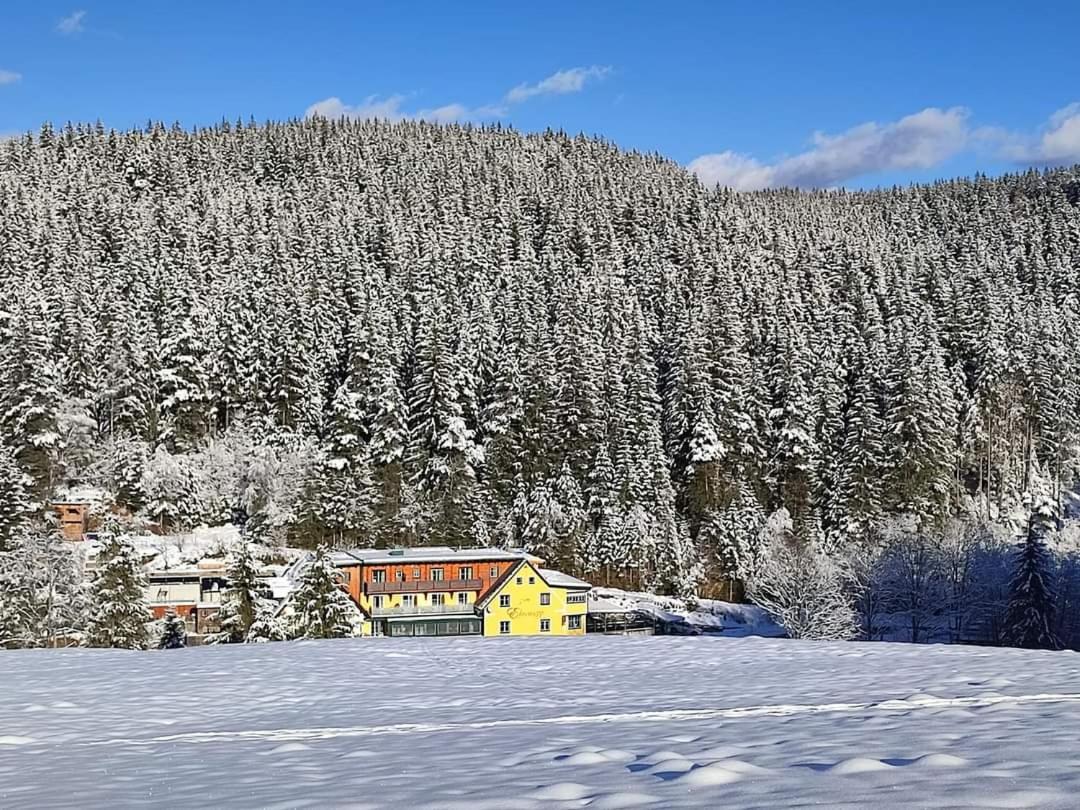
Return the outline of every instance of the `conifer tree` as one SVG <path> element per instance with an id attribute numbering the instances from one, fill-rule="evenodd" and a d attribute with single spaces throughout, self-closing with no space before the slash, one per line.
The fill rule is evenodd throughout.
<path id="1" fill-rule="evenodd" d="M 14 456 L 6 446 L 0 444 L 0 553 L 11 549 L 18 531 L 27 519 L 30 509 L 30 505 L 27 493 L 28 477 L 18 465 Z"/>
<path id="2" fill-rule="evenodd" d="M 1009 601 L 1005 619 L 1007 643 L 1016 647 L 1057 650 L 1062 646 L 1054 631 L 1055 600 L 1053 563 L 1046 545 L 1046 536 L 1054 531 L 1054 508 L 1050 501 L 1042 499 L 1035 506 L 1030 514 L 1024 540 L 1017 546 L 1009 588 Z"/>
<path id="3" fill-rule="evenodd" d="M 176 649 L 186 647 L 187 638 L 185 621 L 174 612 L 170 612 L 165 615 L 162 625 L 160 638 L 157 645 L 159 649 Z"/>
<path id="4" fill-rule="evenodd" d="M 257 563 L 251 543 L 243 538 L 230 555 L 226 573 L 228 586 L 222 595 L 221 607 L 219 611 L 219 632 L 210 637 L 211 643 L 240 643 L 246 639 L 259 614 L 260 606 L 269 596 L 267 586 L 259 579 Z"/>
<path id="5" fill-rule="evenodd" d="M 0 432 L 12 450 L 19 465 L 31 478 L 30 494 L 37 500 L 44 500 L 52 488 L 62 441 L 56 418 L 61 397 L 57 362 L 51 350 L 47 326 L 51 320 L 48 308 L 42 299 L 40 290 L 25 293 L 26 297 L 2 335 L 3 355 L 0 362 Z"/>
<path id="6" fill-rule="evenodd" d="M 258 605 L 255 619 L 251 626 L 245 639 L 245 643 L 265 643 L 286 640 L 287 636 L 286 631 L 281 621 L 276 614 L 278 606 L 273 600 L 263 599 Z"/>
<path id="7" fill-rule="evenodd" d="M 151 616 L 145 597 L 146 579 L 135 549 L 126 535 L 108 531 L 103 535 L 96 568 L 89 589 L 90 612 L 87 639 L 88 646 L 127 649 L 144 649 L 149 639 L 147 625 Z"/>
<path id="8" fill-rule="evenodd" d="M 318 639 L 341 638 L 354 635 L 360 616 L 359 611 L 340 585 L 340 575 L 331 560 L 326 549 L 320 547 L 304 570 L 296 587 L 288 599 L 292 612 L 290 631 L 291 637 Z"/>

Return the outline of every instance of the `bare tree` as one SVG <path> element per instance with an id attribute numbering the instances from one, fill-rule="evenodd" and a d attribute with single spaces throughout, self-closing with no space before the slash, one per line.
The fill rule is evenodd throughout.
<path id="1" fill-rule="evenodd" d="M 786 510 L 780 510 L 768 523 L 759 557 L 744 574 L 748 596 L 775 618 L 793 638 L 841 640 L 855 638 L 859 631 L 858 618 L 853 604 L 854 582 L 848 566 L 823 552 L 816 540 L 794 537 Z"/>

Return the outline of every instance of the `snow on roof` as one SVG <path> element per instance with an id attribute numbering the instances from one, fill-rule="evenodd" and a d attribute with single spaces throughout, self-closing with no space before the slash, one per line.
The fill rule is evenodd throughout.
<path id="1" fill-rule="evenodd" d="M 262 578 L 262 582 L 270 589 L 272 597 L 276 600 L 282 600 L 288 597 L 294 587 L 294 583 L 286 577 L 281 576 Z"/>
<path id="2" fill-rule="evenodd" d="M 220 575 L 220 572 L 209 571 L 193 567 L 176 567 L 178 568 L 151 570 L 147 572 L 148 581 L 153 582 L 164 579 L 179 577 L 188 577 L 193 579 L 197 579 L 205 577 L 209 578 Z"/>
<path id="3" fill-rule="evenodd" d="M 591 585 L 584 581 L 562 572 L 551 569 L 538 568 L 537 570 L 541 577 L 550 585 L 561 588 L 580 589 L 590 589 Z"/>
<path id="4" fill-rule="evenodd" d="M 359 562 L 366 565 L 390 564 L 400 562 L 449 562 L 528 559 L 532 556 L 521 550 L 508 550 L 489 548 L 454 549 L 446 546 L 435 546 L 392 549 L 356 549 L 332 553 L 330 557 L 335 566 L 353 565 Z"/>
<path id="5" fill-rule="evenodd" d="M 110 499 L 110 494 L 105 490 L 97 487 L 87 486 L 74 486 L 60 489 L 50 501 L 53 505 L 74 504 L 84 504 L 91 505 L 103 503 Z"/>
<path id="6" fill-rule="evenodd" d="M 633 612 L 633 609 L 627 607 L 605 598 L 598 596 L 591 592 L 588 596 L 588 612 L 591 614 L 620 614 Z"/>

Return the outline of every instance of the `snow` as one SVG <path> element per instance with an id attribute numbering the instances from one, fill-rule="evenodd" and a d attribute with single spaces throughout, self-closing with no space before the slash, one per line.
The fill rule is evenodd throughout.
<path id="1" fill-rule="evenodd" d="M 551 809 L 555 808 L 946 807 L 1074 807 L 1080 774 L 1074 731 L 1080 727 L 1080 654 L 883 643 L 806 642 L 766 638 L 592 636 L 583 638 L 354 639 L 211 647 L 145 653 L 101 650 L 11 651 L 0 655 L 0 807 L 9 808 L 171 806 Z"/>
<path id="2" fill-rule="evenodd" d="M 758 606 L 707 599 L 698 599 L 692 607 L 684 599 L 641 592 L 632 592 L 606 587 L 596 587 L 589 594 L 589 612 L 637 612 L 648 615 L 663 625 L 669 633 L 705 633 L 738 636 L 754 635 L 772 637 L 784 636 L 785 632 Z"/>
<path id="3" fill-rule="evenodd" d="M 241 535 L 239 527 L 231 524 L 217 526 L 200 526 L 187 533 L 163 535 L 146 534 L 129 536 L 130 541 L 146 564 L 146 571 L 160 571 L 190 568 L 201 561 L 213 558 L 223 560 L 234 546 L 240 543 Z M 274 554 L 297 559 L 303 555 L 303 551 L 283 547 L 274 549 Z M 100 538 L 86 542 L 86 551 L 91 555 L 96 554 L 100 547 Z"/>
<path id="4" fill-rule="evenodd" d="M 590 584 L 580 579 L 556 570 L 543 568 L 537 570 L 541 576 L 548 584 L 557 587 L 570 588 L 589 589 Z"/>
<path id="5" fill-rule="evenodd" d="M 96 506 L 109 503 L 112 496 L 108 491 L 102 488 L 88 485 L 75 485 L 77 486 L 60 487 L 52 498 L 52 502 L 59 504 L 78 503 L 88 504 Z"/>
<path id="6" fill-rule="evenodd" d="M 201 526 L 189 533 L 166 535 L 133 535 L 128 538 L 140 556 L 148 561 L 145 568 L 149 571 L 160 571 L 188 567 L 207 557 L 222 557 L 240 540 L 240 529 L 233 524 L 213 527 Z M 98 551 L 101 540 L 92 540 L 87 543 L 87 551 L 92 555 Z"/>

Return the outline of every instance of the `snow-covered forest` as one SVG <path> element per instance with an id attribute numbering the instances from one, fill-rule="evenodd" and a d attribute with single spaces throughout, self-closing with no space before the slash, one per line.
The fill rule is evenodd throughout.
<path id="1" fill-rule="evenodd" d="M 1029 528 L 1032 504 L 1050 504 L 1045 540 L 1067 515 L 1080 457 L 1080 172 L 1070 169 L 868 192 L 733 192 L 707 189 L 674 162 L 587 137 L 411 122 L 312 120 L 278 124 L 235 124 L 191 131 L 157 125 L 126 133 L 70 126 L 0 143 L 0 525 L 0 545 L 51 498 L 76 485 L 105 490 L 116 512 L 172 532 L 246 516 L 248 535 L 269 545 L 499 545 L 532 548 L 556 567 L 602 582 L 681 593 L 789 568 L 866 597 L 848 624 L 872 628 L 880 611 L 928 616 L 910 627 L 919 641 L 964 612 L 939 608 L 995 565 Z M 1080 644 L 1080 550 L 1051 538 L 1045 564 L 1055 569 L 1058 632 Z M 1006 574 L 987 576 L 977 604 L 1005 607 Z M 780 532 L 787 555 L 768 552 Z M 869 588 L 888 574 L 901 584 Z"/>

